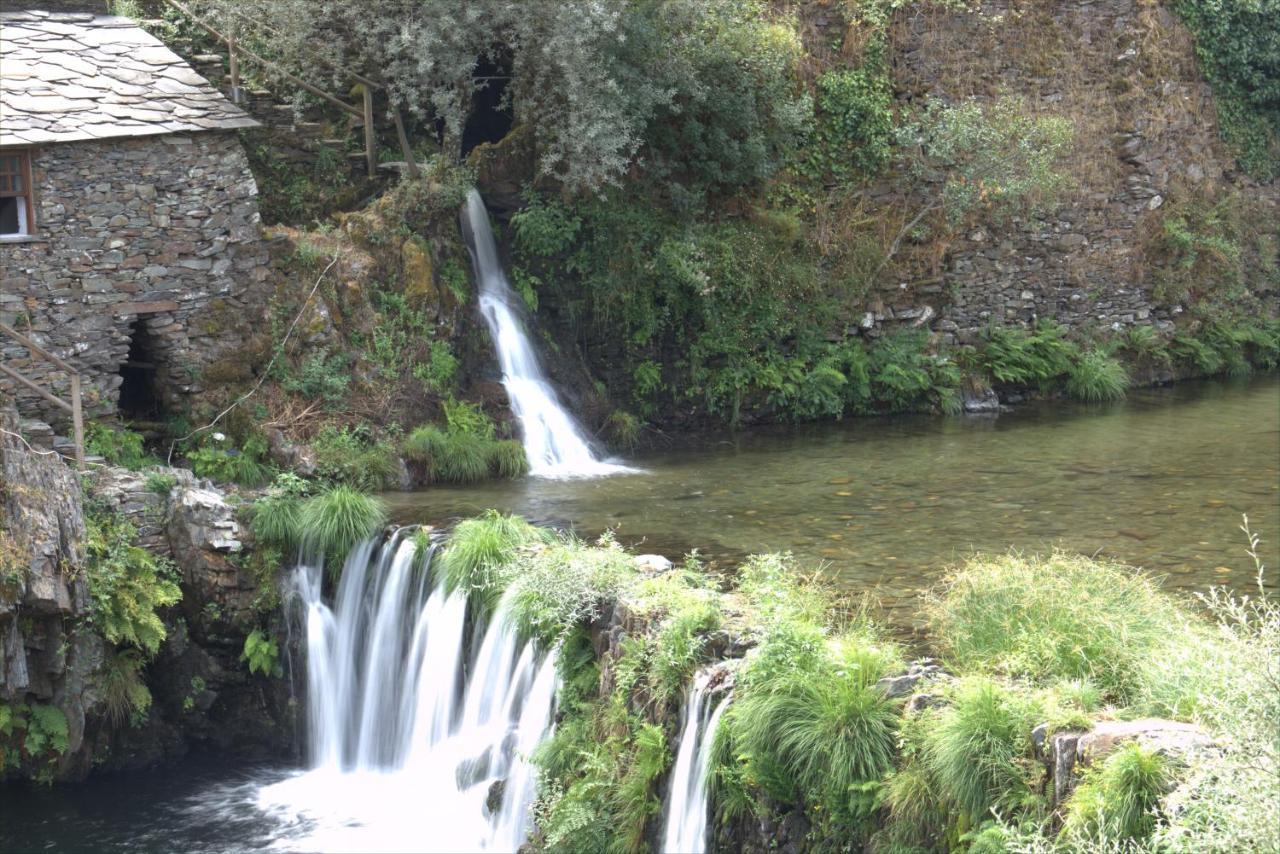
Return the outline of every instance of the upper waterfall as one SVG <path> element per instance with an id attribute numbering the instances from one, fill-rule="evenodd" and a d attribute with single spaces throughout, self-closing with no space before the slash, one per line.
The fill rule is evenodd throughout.
<path id="1" fill-rule="evenodd" d="M 479 305 L 492 337 L 503 374 L 503 382 L 518 421 L 531 475 L 553 478 L 590 477 L 632 471 L 626 467 L 602 461 L 595 454 L 582 428 L 562 405 L 556 392 L 547 379 L 525 329 L 517 299 L 502 269 L 486 209 L 478 191 L 469 191 L 461 220 L 479 289 Z"/>

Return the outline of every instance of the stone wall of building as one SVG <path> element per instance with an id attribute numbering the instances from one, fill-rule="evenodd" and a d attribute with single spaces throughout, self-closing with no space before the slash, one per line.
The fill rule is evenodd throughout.
<path id="1" fill-rule="evenodd" d="M 88 416 L 113 413 L 136 322 L 144 325 L 152 341 L 156 387 L 169 406 L 201 392 L 201 369 L 239 347 L 253 315 L 247 309 L 246 294 L 268 275 L 269 252 L 261 239 L 256 185 L 235 133 L 211 132 L 51 144 L 33 151 L 38 241 L 0 244 L 0 317 L 82 371 Z M 46 361 L 31 358 L 23 346 L 0 338 L 0 356 L 8 364 L 65 397 L 69 379 Z M 63 421 L 65 416 L 31 392 L 0 379 L 0 389 L 17 394 L 24 415 L 39 413 Z"/>

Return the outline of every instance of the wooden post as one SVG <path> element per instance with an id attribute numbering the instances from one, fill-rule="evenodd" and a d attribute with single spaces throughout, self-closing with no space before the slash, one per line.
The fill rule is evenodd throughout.
<path id="1" fill-rule="evenodd" d="M 84 442 L 84 429 L 82 407 L 81 384 L 81 376 L 77 373 L 73 373 L 70 378 L 71 386 L 71 394 L 72 414 L 75 448 L 76 462 L 79 469 L 83 470 L 85 461 Z"/>
<path id="2" fill-rule="evenodd" d="M 405 161 L 408 177 L 412 180 L 417 180 L 420 176 L 420 172 L 415 161 L 399 109 L 393 109 L 392 115 L 401 151 Z"/>
<path id="3" fill-rule="evenodd" d="M 227 38 L 231 87 L 231 101 L 236 104 L 241 104 L 243 100 L 241 96 L 239 61 L 236 50 L 236 39 L 234 28 Z"/>
<path id="4" fill-rule="evenodd" d="M 361 84 L 363 100 L 364 132 L 368 177 L 375 178 L 377 173 L 377 166 L 373 117 L 373 92 L 370 86 Z"/>

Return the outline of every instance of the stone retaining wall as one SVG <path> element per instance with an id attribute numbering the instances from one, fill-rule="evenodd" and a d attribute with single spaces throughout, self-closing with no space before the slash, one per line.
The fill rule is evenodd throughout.
<path id="1" fill-rule="evenodd" d="M 32 151 L 38 230 L 37 241 L 0 244 L 0 318 L 80 369 L 85 378 L 86 412 L 90 416 L 114 412 L 134 321 L 143 322 L 155 342 L 156 386 L 171 404 L 201 391 L 201 368 L 239 347 L 248 314 L 243 299 L 246 288 L 268 276 L 268 252 L 261 240 L 255 183 L 237 136 L 223 131 L 47 145 Z M 0 340 L 0 357 L 27 376 L 65 396 L 69 380 L 45 361 L 30 359 L 24 347 L 6 339 Z M 0 390 L 15 391 L 25 414 L 65 417 L 29 391 L 0 380 Z"/>

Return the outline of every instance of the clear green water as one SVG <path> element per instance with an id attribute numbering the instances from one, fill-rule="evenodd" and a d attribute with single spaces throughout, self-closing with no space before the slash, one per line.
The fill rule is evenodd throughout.
<path id="1" fill-rule="evenodd" d="M 1123 403 L 1093 407 L 1058 403 L 1024 407 L 997 417 L 866 419 L 819 427 L 768 430 L 731 435 L 629 460 L 645 473 L 584 481 L 525 480 L 388 495 L 398 521 L 442 523 L 492 507 L 593 535 L 607 528 L 639 548 L 676 557 L 692 549 L 725 566 L 753 552 L 790 550 L 852 591 L 872 590 L 887 607 L 903 604 L 968 552 L 1062 548 L 1119 559 L 1166 577 L 1170 586 L 1197 590 L 1219 582 L 1246 586 L 1254 574 L 1238 526 L 1244 512 L 1263 541 L 1268 566 L 1280 566 L 1280 380 L 1271 375 L 1233 383 L 1190 383 L 1167 389 L 1137 390 Z"/>

